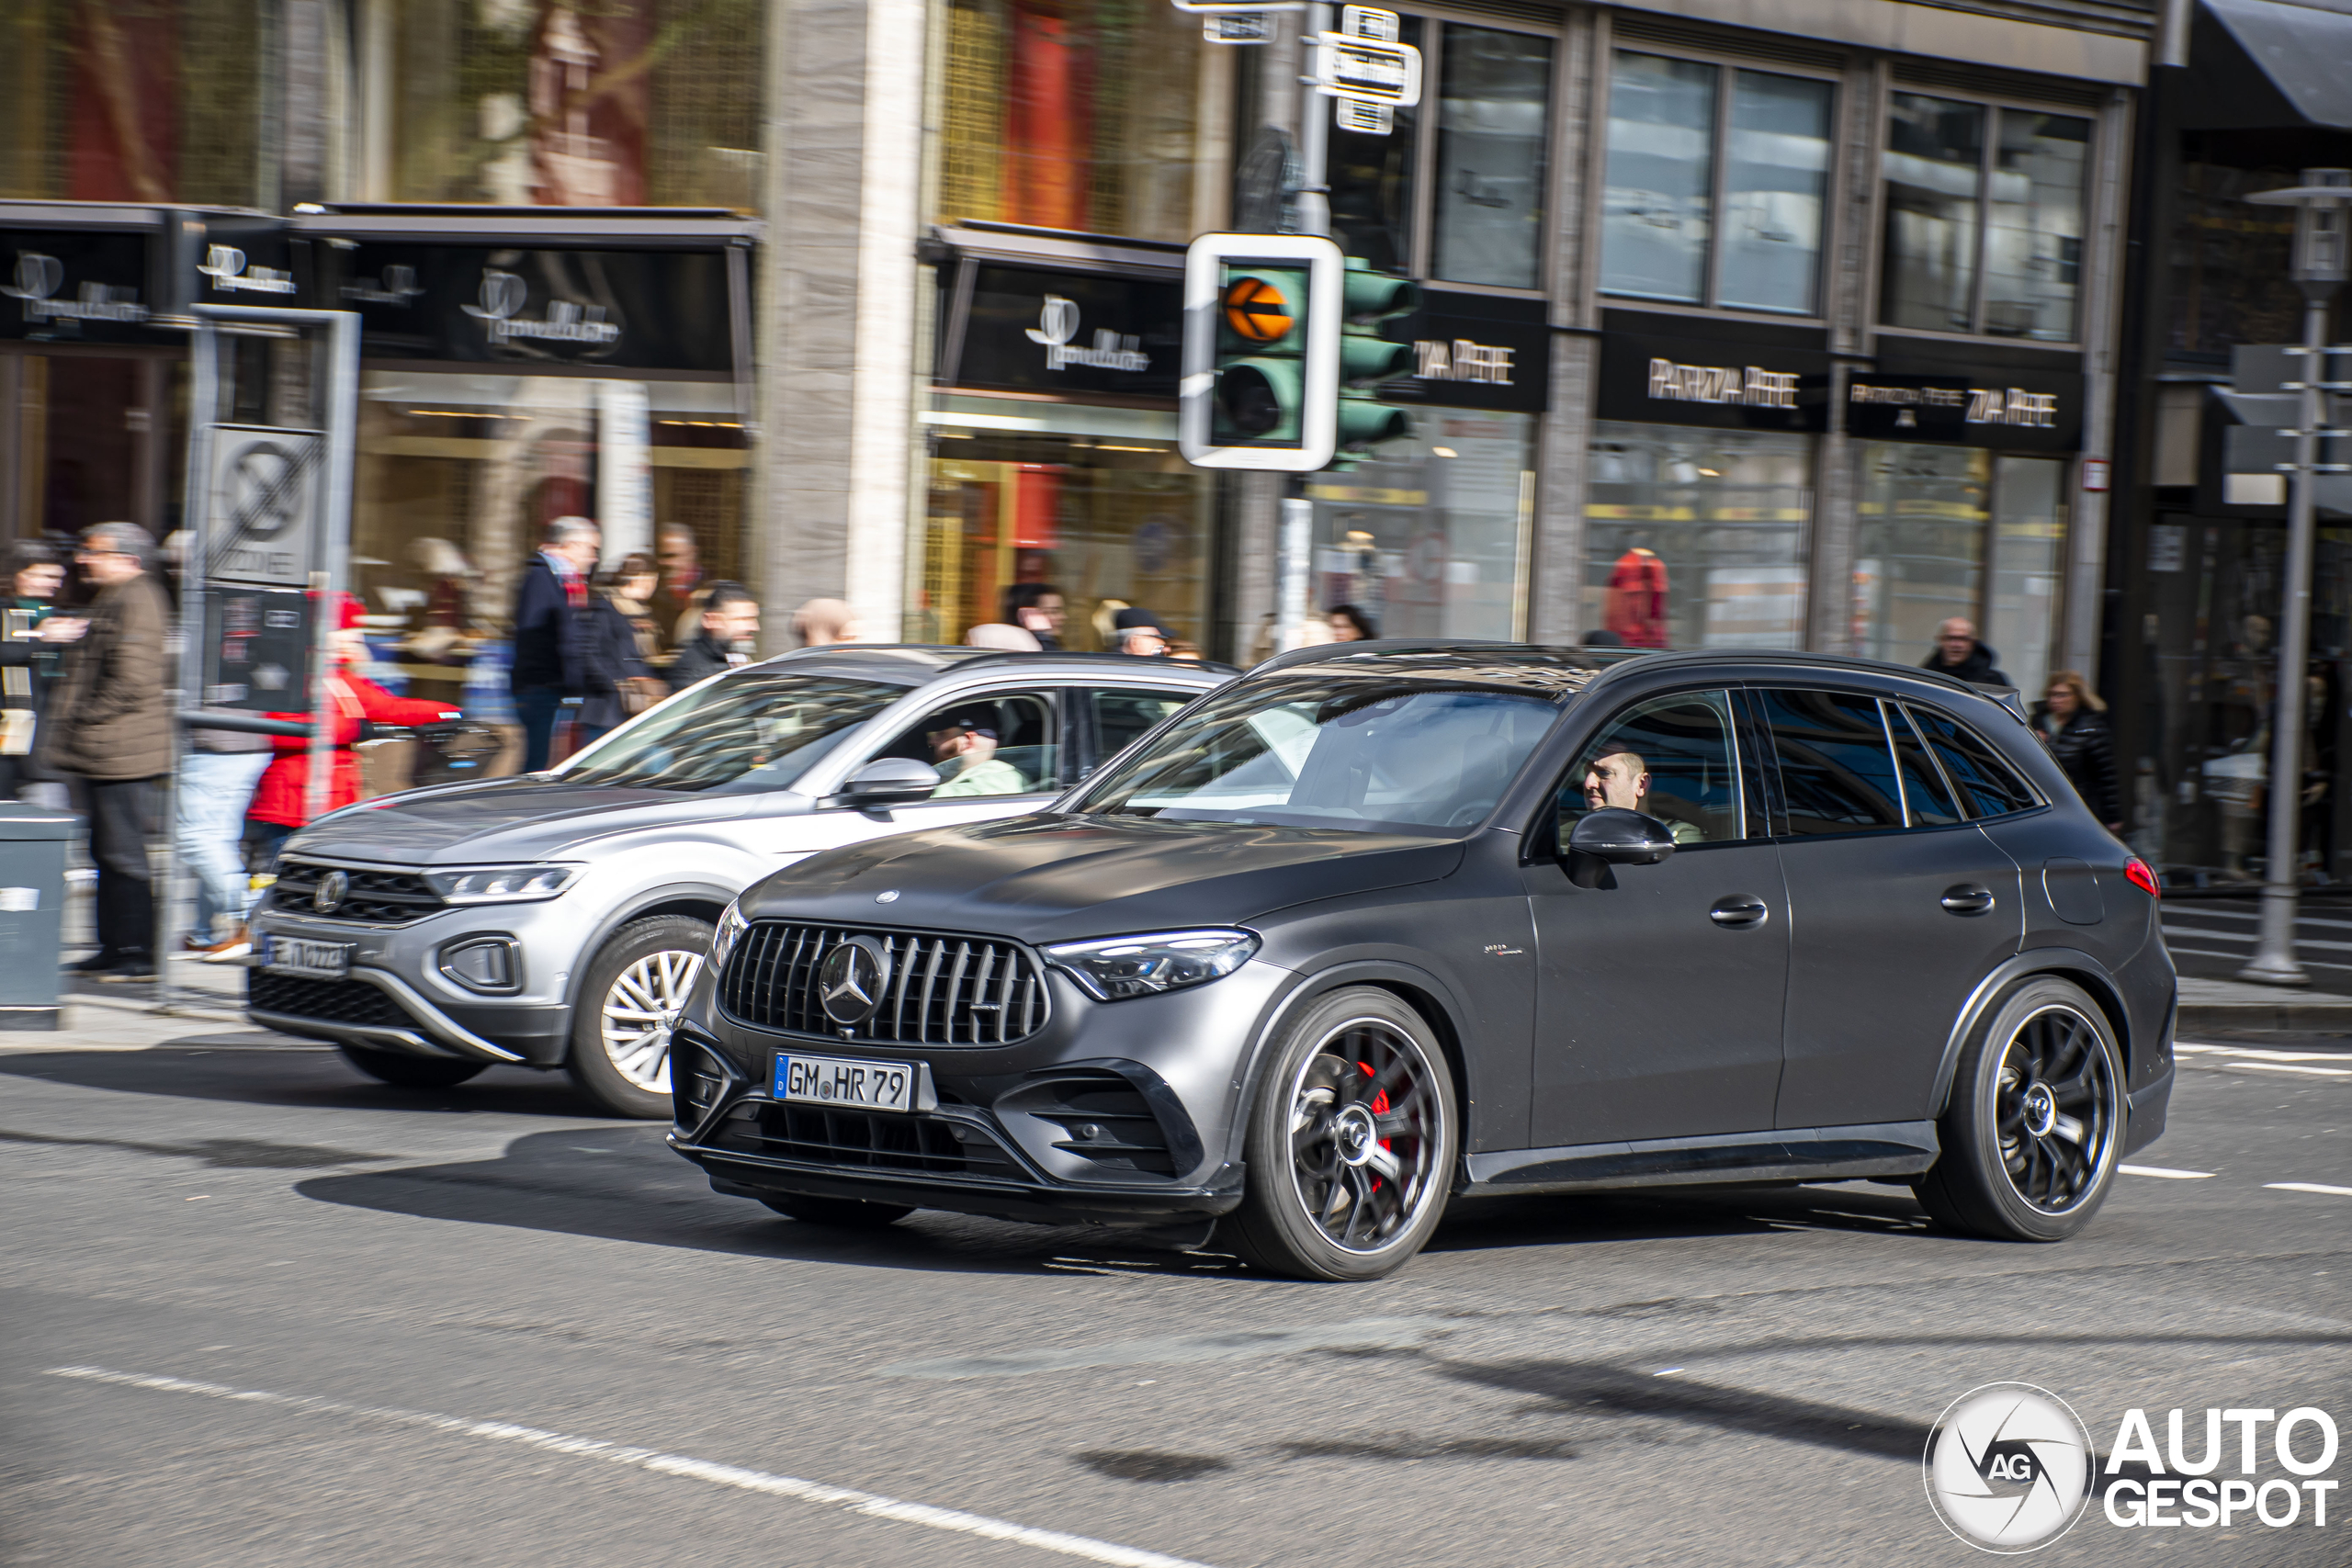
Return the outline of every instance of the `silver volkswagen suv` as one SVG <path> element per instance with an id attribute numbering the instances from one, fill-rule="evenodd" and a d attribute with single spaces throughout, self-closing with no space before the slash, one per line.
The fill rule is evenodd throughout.
<path id="1" fill-rule="evenodd" d="M 336 1043 L 358 1069 L 391 1085 L 451 1087 L 498 1063 L 566 1069 L 582 1091 L 616 1114 L 650 1118 L 671 1114 L 670 1035 L 723 912 L 743 888 L 815 852 L 914 829 L 1013 817 L 1041 808 L 1146 730 L 1237 672 L 1224 666 L 1105 655 L 882 646 L 804 649 L 718 675 L 662 702 L 547 773 L 406 791 L 331 813 L 288 840 L 257 916 L 247 1007 L 258 1024 Z"/>

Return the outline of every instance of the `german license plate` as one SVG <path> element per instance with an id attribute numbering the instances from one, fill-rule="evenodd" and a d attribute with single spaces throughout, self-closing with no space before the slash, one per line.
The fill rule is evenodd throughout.
<path id="1" fill-rule="evenodd" d="M 348 978 L 353 944 L 297 939 L 272 933 L 263 936 L 261 966 L 269 973 L 309 978 L 340 980 Z"/>
<path id="2" fill-rule="evenodd" d="M 910 1113 L 914 1109 L 917 1071 L 909 1064 L 851 1060 L 778 1052 L 774 1064 L 771 1092 L 775 1100 Z"/>

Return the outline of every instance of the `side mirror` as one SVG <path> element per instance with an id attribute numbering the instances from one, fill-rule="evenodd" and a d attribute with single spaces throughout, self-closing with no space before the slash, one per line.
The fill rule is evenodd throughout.
<path id="1" fill-rule="evenodd" d="M 1654 864 L 1665 860 L 1676 847 L 1670 828 L 1657 818 L 1629 809 L 1606 807 L 1585 814 L 1570 830 L 1565 849 L 1569 880 L 1579 887 L 1607 889 L 1616 886 L 1611 868 L 1617 865 Z"/>
<path id="2" fill-rule="evenodd" d="M 837 791 L 836 798 L 848 805 L 861 807 L 882 807 L 925 799 L 939 788 L 943 780 L 935 769 L 918 761 L 898 756 L 874 759 L 857 770 Z"/>

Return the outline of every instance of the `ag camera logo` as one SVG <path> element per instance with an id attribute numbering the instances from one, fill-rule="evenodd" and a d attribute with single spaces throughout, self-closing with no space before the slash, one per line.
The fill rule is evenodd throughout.
<path id="1" fill-rule="evenodd" d="M 1968 1392 L 1948 1407 L 1930 1432 L 1924 1461 L 1925 1489 L 1939 1517 L 1952 1533 L 1972 1546 L 1996 1555 L 2034 1551 L 2063 1536 L 2080 1517 L 2089 1498 L 2096 1460 L 2088 1432 L 2072 1408 L 2046 1390 L 2025 1383 L 1996 1382 Z"/>

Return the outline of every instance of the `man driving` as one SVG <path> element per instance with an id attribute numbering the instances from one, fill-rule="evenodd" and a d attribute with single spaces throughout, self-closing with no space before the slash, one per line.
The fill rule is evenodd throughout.
<path id="1" fill-rule="evenodd" d="M 933 799 L 1020 794 L 1028 786 L 1017 769 L 993 756 L 1000 740 L 991 717 L 983 714 L 968 713 L 952 716 L 925 735 L 944 783 L 931 795 Z"/>
<path id="2" fill-rule="evenodd" d="M 1616 807 L 1644 812 L 1667 824 L 1677 845 L 1701 841 L 1705 835 L 1698 825 L 1661 815 L 1645 804 L 1652 783 L 1645 759 L 1634 752 L 1620 750 L 1600 755 L 1589 764 L 1582 787 L 1588 808 Z"/>

